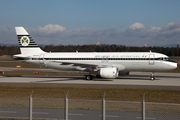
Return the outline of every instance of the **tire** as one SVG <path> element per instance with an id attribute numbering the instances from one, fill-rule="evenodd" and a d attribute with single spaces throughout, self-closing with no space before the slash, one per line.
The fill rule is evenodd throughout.
<path id="1" fill-rule="evenodd" d="M 150 77 L 150 80 L 154 81 L 155 79 L 155 77 Z"/>
<path id="2" fill-rule="evenodd" d="M 93 78 L 93 76 L 91 75 L 87 75 L 86 78 L 86 80 L 92 80 Z"/>

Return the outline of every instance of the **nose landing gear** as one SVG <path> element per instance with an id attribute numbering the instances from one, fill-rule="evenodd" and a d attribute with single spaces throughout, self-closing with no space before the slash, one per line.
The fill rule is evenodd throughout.
<path id="1" fill-rule="evenodd" d="M 154 73 L 153 71 L 151 74 L 150 80 L 154 81 L 155 80 Z"/>

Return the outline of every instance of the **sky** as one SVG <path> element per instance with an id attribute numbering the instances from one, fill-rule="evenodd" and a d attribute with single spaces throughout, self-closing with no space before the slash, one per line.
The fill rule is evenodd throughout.
<path id="1" fill-rule="evenodd" d="M 16 35 L 14 27 L 21 26 L 25 28 L 38 44 L 49 45 L 75 45 L 94 44 L 98 43 L 105 44 L 112 44 L 132 46 L 144 46 L 145 44 L 148 46 L 161 46 L 175 44 L 175 45 L 180 44 L 180 14 L 179 16 L 180 8 L 180 0 L 0 0 L 0 44 L 18 44 Z"/>

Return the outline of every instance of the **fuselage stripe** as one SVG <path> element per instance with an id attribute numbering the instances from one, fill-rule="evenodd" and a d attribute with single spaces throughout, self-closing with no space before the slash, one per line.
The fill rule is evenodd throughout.
<path id="1" fill-rule="evenodd" d="M 169 59 L 155 58 L 32 58 L 32 60 L 49 60 L 50 61 L 57 60 L 61 61 L 59 60 L 100 60 L 104 61 L 115 60 L 137 60 L 135 61 L 140 60 L 155 60 L 168 61 L 175 62 Z"/>

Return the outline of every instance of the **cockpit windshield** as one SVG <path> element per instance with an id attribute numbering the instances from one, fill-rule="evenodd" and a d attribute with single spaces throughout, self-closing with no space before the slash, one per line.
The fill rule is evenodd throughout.
<path id="1" fill-rule="evenodd" d="M 176 62 L 172 60 L 168 57 L 162 57 L 157 59 L 164 61 L 174 62 Z"/>

